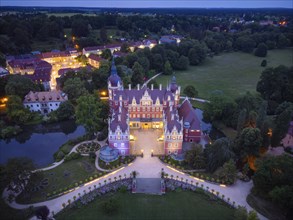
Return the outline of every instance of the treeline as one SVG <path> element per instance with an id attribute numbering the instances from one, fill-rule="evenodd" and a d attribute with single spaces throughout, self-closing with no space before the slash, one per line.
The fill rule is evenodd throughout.
<path id="1" fill-rule="evenodd" d="M 218 53 L 224 50 L 236 49 L 249 52 L 260 43 L 265 43 L 269 49 L 280 48 L 292 45 L 293 34 L 292 33 L 292 17 L 287 17 L 288 23 L 286 27 L 260 26 L 257 22 L 246 25 L 238 23 L 234 23 L 230 20 L 241 16 L 221 13 L 217 16 L 209 16 L 202 15 L 186 16 L 180 15 L 176 16 L 159 14 L 155 16 L 142 16 L 138 15 L 132 16 L 122 16 L 115 14 L 102 14 L 95 16 L 86 16 L 80 15 L 59 17 L 53 16 L 48 17 L 47 15 L 42 13 L 36 14 L 20 14 L 2 16 L 0 19 L 0 49 L 2 53 L 16 54 L 30 52 L 32 43 L 35 40 L 47 41 L 51 38 L 57 38 L 64 42 L 64 29 L 71 29 L 72 35 L 78 38 L 78 42 L 83 46 L 90 46 L 121 38 L 125 38 L 129 40 L 137 40 L 145 38 L 145 36 L 157 39 L 162 35 L 169 34 L 179 34 L 189 39 L 194 39 L 206 44 L 209 49 L 214 53 Z M 117 29 L 110 40 L 106 38 L 105 32 L 108 28 Z M 99 29 L 104 35 L 98 36 L 90 34 L 93 29 Z M 215 27 L 221 32 L 213 32 Z M 253 19 L 247 16 L 246 20 Z M 173 31 L 170 30 L 173 26 Z"/>

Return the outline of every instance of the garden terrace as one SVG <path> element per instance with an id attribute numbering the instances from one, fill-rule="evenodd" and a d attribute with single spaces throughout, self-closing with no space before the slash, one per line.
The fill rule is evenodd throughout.
<path id="1" fill-rule="evenodd" d="M 88 157 L 82 157 L 77 159 L 68 161 L 60 165 L 53 169 L 45 171 L 40 172 L 44 175 L 37 185 L 27 185 L 30 189 L 29 194 L 21 193 L 16 199 L 17 202 L 22 203 L 31 203 L 43 201 L 47 199 L 58 195 L 63 192 L 78 186 L 99 177 L 105 174 L 96 170 L 95 166 Z"/>
<path id="2" fill-rule="evenodd" d="M 135 157 L 136 156 L 127 156 L 121 157 L 121 155 L 118 159 L 109 163 L 107 163 L 101 160 L 99 160 L 99 165 L 102 169 L 111 170 L 119 167 L 123 165 L 128 164 L 134 161 Z"/>
<path id="3" fill-rule="evenodd" d="M 78 146 L 76 150 L 78 152 L 82 154 L 89 154 L 90 152 L 94 152 L 98 151 L 101 147 L 100 144 L 99 144 L 95 142 L 92 142 L 88 143 L 83 143 Z"/>
<path id="4" fill-rule="evenodd" d="M 178 190 L 178 192 L 172 192 L 168 193 L 163 196 L 124 193 L 120 192 L 113 195 L 109 195 L 96 199 L 81 209 L 67 209 L 56 216 L 56 220 L 67 219 L 92 219 L 96 216 L 99 216 L 99 219 L 138 219 L 142 220 L 147 219 L 167 219 L 171 220 L 180 219 L 219 219 L 228 220 L 233 218 L 234 210 L 224 203 L 217 200 L 211 200 L 209 196 L 202 193 Z M 116 211 L 111 215 L 105 213 L 103 206 L 104 203 L 111 199 L 117 201 L 118 207 Z"/>

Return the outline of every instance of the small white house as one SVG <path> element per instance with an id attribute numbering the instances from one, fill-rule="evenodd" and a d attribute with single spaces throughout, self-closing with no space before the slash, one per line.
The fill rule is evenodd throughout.
<path id="1" fill-rule="evenodd" d="M 56 91 L 36 92 L 30 91 L 25 97 L 23 103 L 24 107 L 28 108 L 30 111 L 35 112 L 39 112 L 44 115 L 46 115 L 51 112 L 57 110 L 62 102 L 68 100 L 67 95 L 61 91 Z"/>

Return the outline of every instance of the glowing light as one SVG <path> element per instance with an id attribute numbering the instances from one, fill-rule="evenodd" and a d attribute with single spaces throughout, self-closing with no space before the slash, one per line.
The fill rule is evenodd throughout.
<path id="1" fill-rule="evenodd" d="M 222 184 L 219 185 L 222 187 L 226 187 L 226 185 Z"/>
<path id="2" fill-rule="evenodd" d="M 179 171 L 169 166 L 167 166 L 168 168 L 172 170 L 181 174 L 186 174 L 184 173 Z"/>
<path id="3" fill-rule="evenodd" d="M 130 163 L 130 164 L 127 165 L 130 166 L 134 163 Z"/>
<path id="4" fill-rule="evenodd" d="M 101 95 L 106 96 L 107 94 L 104 90 L 103 92 L 102 90 Z"/>
<path id="5" fill-rule="evenodd" d="M 68 37 L 66 36 L 68 35 L 64 34 L 64 38 Z"/>

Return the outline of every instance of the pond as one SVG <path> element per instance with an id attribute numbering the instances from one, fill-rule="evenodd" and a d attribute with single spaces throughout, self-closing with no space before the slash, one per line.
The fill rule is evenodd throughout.
<path id="1" fill-rule="evenodd" d="M 76 138 L 85 134 L 85 129 L 81 126 L 77 126 L 74 121 L 66 121 L 63 122 L 45 125 L 27 126 L 23 128 L 23 132 L 11 139 L 7 140 L 0 140 L 0 164 L 5 164 L 9 158 L 16 157 L 27 157 L 32 159 L 38 167 L 44 167 L 54 162 L 53 154 L 59 149 L 59 147 L 67 141 Z"/>

